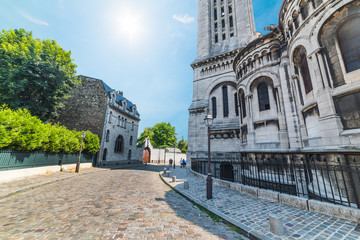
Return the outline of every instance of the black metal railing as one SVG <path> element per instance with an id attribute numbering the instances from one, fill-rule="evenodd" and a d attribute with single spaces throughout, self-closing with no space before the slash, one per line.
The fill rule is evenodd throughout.
<path id="1" fill-rule="evenodd" d="M 268 189 L 309 199 L 314 199 L 352 207 L 356 207 L 360 208 L 360 171 L 359 167 L 360 155 L 328 154 L 243 154 L 243 156 L 235 159 L 220 159 L 216 158 L 211 160 L 211 170 L 213 177 L 225 180 L 239 183 L 264 189 Z M 207 174 L 207 159 L 203 158 L 191 159 L 191 164 L 192 170 L 205 175 Z"/>

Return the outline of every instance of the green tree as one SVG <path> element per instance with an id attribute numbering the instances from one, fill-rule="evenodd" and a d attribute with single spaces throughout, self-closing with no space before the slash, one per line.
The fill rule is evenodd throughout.
<path id="1" fill-rule="evenodd" d="M 187 153 L 187 141 L 182 138 L 179 142 L 178 144 L 178 148 L 184 153 Z"/>
<path id="2" fill-rule="evenodd" d="M 150 139 L 153 146 L 153 147 L 157 148 L 172 147 L 177 146 L 177 140 L 175 131 L 175 127 L 172 127 L 170 123 L 167 123 L 161 122 L 150 128 L 145 128 L 138 141 L 140 144 L 145 140 L 148 135 Z"/>
<path id="3" fill-rule="evenodd" d="M 145 140 L 149 135 L 150 140 L 152 145 L 154 146 L 153 137 L 154 133 L 151 127 L 148 127 L 143 130 L 145 131 L 143 131 L 138 139 L 138 146 L 140 146 Z"/>
<path id="4" fill-rule="evenodd" d="M 4 29 L 0 34 L 0 105 L 7 104 L 9 108 L 14 109 L 25 108 L 30 110 L 31 114 L 39 117 L 42 121 L 56 118 L 58 110 L 62 108 L 64 99 L 68 97 L 71 89 L 79 83 L 76 73 L 76 66 L 71 58 L 71 52 L 64 51 L 54 40 L 46 40 L 34 39 L 31 32 L 28 32 L 23 29 L 5 31 Z"/>

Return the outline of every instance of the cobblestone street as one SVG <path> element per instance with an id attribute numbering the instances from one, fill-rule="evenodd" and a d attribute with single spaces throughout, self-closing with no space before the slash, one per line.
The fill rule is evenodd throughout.
<path id="1" fill-rule="evenodd" d="M 23 192 L 18 193 L 0 200 L 0 240 L 15 239 L 239 239 L 246 239 L 222 223 L 215 222 L 210 218 L 164 184 L 159 178 L 158 173 L 163 167 L 151 166 L 145 166 L 131 169 L 104 170 L 64 179 L 47 185 Z"/>

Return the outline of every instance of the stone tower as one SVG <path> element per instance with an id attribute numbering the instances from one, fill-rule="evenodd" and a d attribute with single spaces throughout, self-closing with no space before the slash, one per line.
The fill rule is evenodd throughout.
<path id="1" fill-rule="evenodd" d="M 188 151 L 188 160 L 192 157 L 199 157 L 206 154 L 207 148 L 207 134 L 206 127 L 204 123 L 204 116 L 211 113 L 214 117 L 214 122 L 211 128 L 211 145 L 212 152 L 226 153 L 239 151 L 239 109 L 236 91 L 236 80 L 232 65 L 234 59 L 238 51 L 256 36 L 252 4 L 252 0 L 198 0 L 198 35 L 197 58 L 191 65 L 194 71 L 193 92 L 193 96 L 192 103 L 189 109 L 190 117 L 189 116 Z"/>

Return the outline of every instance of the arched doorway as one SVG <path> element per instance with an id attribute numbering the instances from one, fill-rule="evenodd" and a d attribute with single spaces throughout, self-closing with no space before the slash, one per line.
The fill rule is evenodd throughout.
<path id="1" fill-rule="evenodd" d="M 150 151 L 150 148 L 146 147 L 143 151 L 143 163 L 150 163 L 150 153 L 151 155 Z"/>

